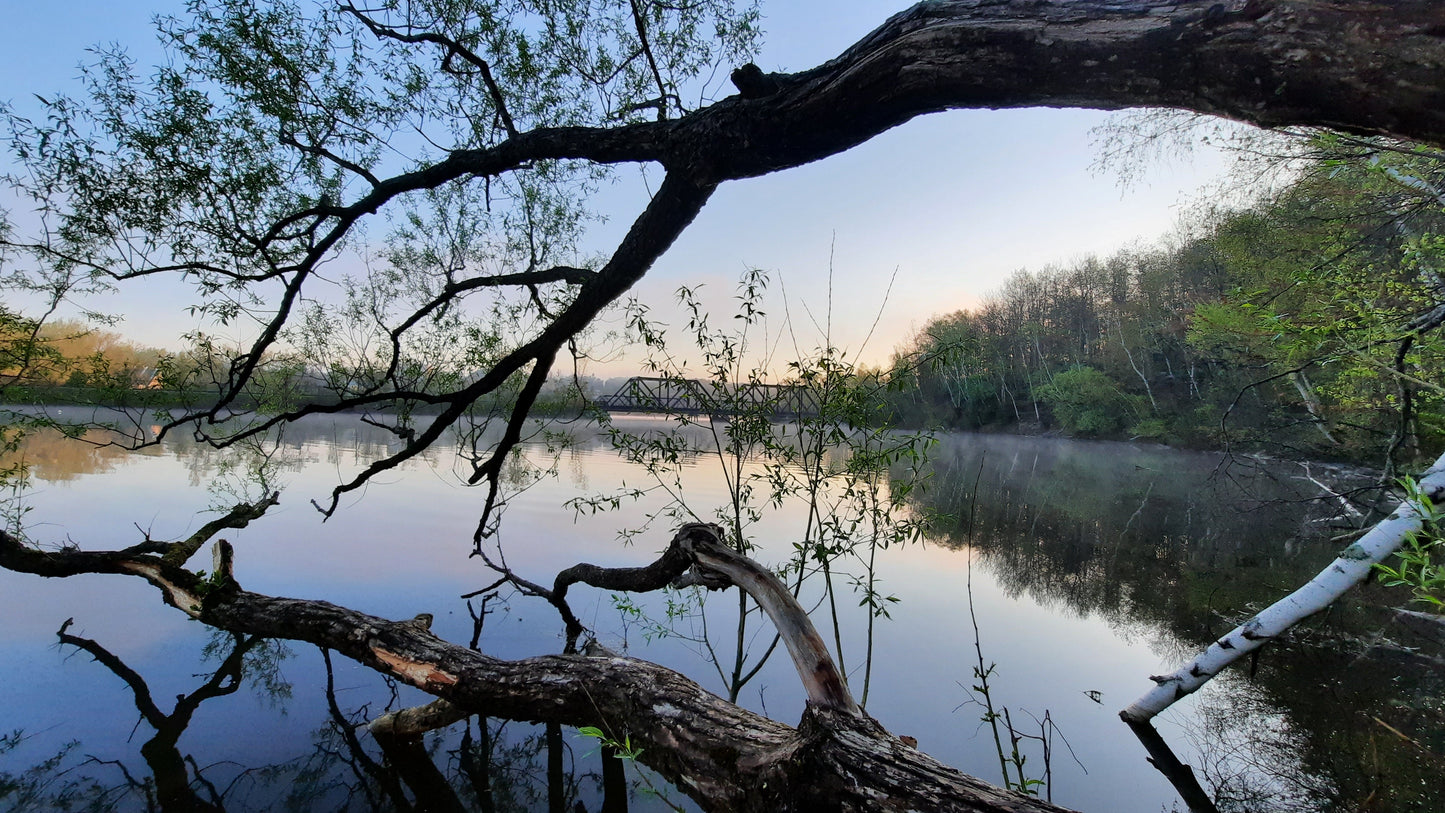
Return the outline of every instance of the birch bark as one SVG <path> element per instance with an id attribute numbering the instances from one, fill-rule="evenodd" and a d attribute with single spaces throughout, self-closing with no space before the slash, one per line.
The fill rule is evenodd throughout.
<path id="1" fill-rule="evenodd" d="M 1345 548 L 1335 560 L 1311 581 L 1261 612 L 1217 641 L 1195 658 L 1170 675 L 1150 677 L 1158 685 L 1119 713 L 1129 723 L 1147 722 L 1177 701 L 1197 690 L 1231 663 L 1252 652 L 1300 621 L 1324 609 L 1368 576 L 1372 567 L 1396 551 L 1410 534 L 1422 529 L 1421 515 L 1416 505 L 1406 500 L 1362 538 Z M 1419 480 L 1419 489 L 1433 501 L 1445 496 L 1445 454 Z"/>

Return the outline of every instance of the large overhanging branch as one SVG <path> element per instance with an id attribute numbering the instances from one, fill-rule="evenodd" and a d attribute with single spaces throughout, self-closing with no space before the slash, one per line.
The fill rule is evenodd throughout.
<path id="1" fill-rule="evenodd" d="M 303 641 L 329 649 L 444 700 L 417 712 L 377 721 L 383 734 L 405 734 L 448 723 L 464 713 L 543 723 L 598 727 L 641 747 L 639 758 L 708 810 L 816 810 L 1062 811 L 1060 807 L 991 786 L 949 767 L 900 741 L 860 712 L 836 702 L 811 703 L 796 729 L 731 704 L 669 669 L 645 661 L 615 656 L 559 655 L 506 661 L 439 638 L 417 620 L 391 621 L 323 602 L 267 596 L 242 590 L 224 566 L 218 578 L 204 579 L 149 552 L 38 551 L 0 530 L 0 567 L 49 577 L 99 572 L 137 574 L 160 589 L 166 602 L 210 626 L 240 634 Z M 733 554 L 712 559 L 721 547 L 691 526 L 674 543 L 694 552 L 696 565 L 737 579 L 737 569 L 762 568 Z"/>
<path id="2" fill-rule="evenodd" d="M 1440 83 L 1440 66 L 1445 64 L 1445 8 L 1427 0 L 1339 4 L 1292 0 L 1239 3 L 1097 2 L 988 2 L 925 2 L 897 15 L 833 61 L 802 73 L 766 76 L 755 98 L 733 97 L 679 120 L 675 126 L 689 134 L 675 141 L 669 167 L 691 166 L 724 179 L 771 172 L 835 154 L 920 114 L 948 109 L 1046 106 L 1109 109 L 1146 106 L 1177 107 L 1267 126 L 1315 126 L 1439 143 L 1445 140 L 1445 90 Z"/>
<path id="3" fill-rule="evenodd" d="M 1375 564 L 1382 562 L 1402 545 L 1408 536 L 1422 529 L 1421 515 L 1416 505 L 1407 499 L 1363 537 L 1350 545 L 1314 579 L 1253 617 L 1214 643 L 1201 654 L 1172 674 L 1150 678 L 1158 685 L 1121 712 L 1120 716 L 1129 723 L 1145 723 L 1177 701 L 1196 691 L 1226 667 L 1261 647 L 1298 622 L 1325 609 L 1347 591 L 1367 578 Z M 1433 502 L 1445 497 L 1445 456 L 1441 456 L 1418 481 L 1419 491 Z"/>
<path id="4" fill-rule="evenodd" d="M 513 133 L 489 147 L 457 149 L 432 164 L 374 182 L 349 204 L 324 201 L 279 219 L 257 242 L 259 254 L 288 239 L 305 241 L 297 261 L 275 265 L 270 275 L 288 279 L 283 298 L 255 344 L 235 364 L 216 405 L 179 419 L 165 428 L 215 419 L 252 379 L 266 350 L 277 341 L 304 284 L 324 259 L 357 225 L 406 194 L 455 182 L 499 177 L 544 160 L 661 164 L 668 172 L 662 192 L 629 232 L 609 263 L 581 285 L 577 299 L 542 330 L 466 387 L 447 393 L 376 392 L 330 404 L 307 404 L 262 425 L 401 399 L 444 405 L 443 414 L 395 456 L 384 459 L 336 492 L 330 501 L 410 457 L 454 423 L 473 401 L 502 387 L 512 374 L 560 353 L 564 344 L 641 277 L 691 221 L 712 189 L 722 182 L 784 170 L 840 153 L 918 115 L 949 109 L 1048 106 L 1112 109 L 1136 106 L 1178 107 L 1271 126 L 1317 126 L 1445 144 L 1445 94 L 1439 72 L 1445 61 L 1445 6 L 1426 0 L 1337 4 L 1298 0 L 1255 0 L 1227 3 L 1107 2 L 1092 0 L 1062 2 L 947 0 L 919 4 L 893 17 L 833 60 L 797 74 L 767 74 L 747 65 L 733 74 L 741 93 L 676 119 L 606 127 L 544 127 Z M 514 409 L 508 427 L 521 420 Z"/>

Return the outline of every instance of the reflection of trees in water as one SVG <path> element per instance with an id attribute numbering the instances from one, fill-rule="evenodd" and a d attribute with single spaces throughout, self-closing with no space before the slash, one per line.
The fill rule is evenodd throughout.
<path id="1" fill-rule="evenodd" d="M 185 435 L 172 433 L 155 445 L 133 450 L 118 442 L 118 435 L 102 430 L 91 430 L 78 438 L 68 437 L 56 430 L 38 430 L 27 436 L 20 452 L 35 478 L 54 482 L 71 480 L 81 475 L 106 472 L 120 465 L 133 455 L 174 456 L 184 461 L 193 485 L 203 483 L 226 461 L 246 452 L 246 446 L 222 448 L 194 441 Z M 308 464 L 324 461 L 333 466 L 363 465 L 373 459 L 395 452 L 400 442 L 394 433 L 365 423 L 353 416 L 336 416 L 303 421 L 287 426 L 282 434 L 267 437 L 268 445 L 288 470 L 298 470 Z M 446 456 L 447 450 L 440 445 L 432 447 L 418 457 L 436 464 Z M 159 427 L 141 427 L 146 433 Z M 0 458 L 0 466 L 11 461 Z"/>
<path id="2" fill-rule="evenodd" d="M 120 446 L 109 444 L 108 433 L 91 431 L 78 438 L 67 436 L 57 430 L 46 428 L 28 434 L 17 452 L 9 455 L 0 455 L 0 469 L 21 461 L 28 467 L 30 475 L 38 479 L 53 482 L 66 482 L 86 474 L 106 472 L 119 465 L 131 454 L 145 454 L 151 456 L 163 456 L 165 451 L 152 447 L 136 452 L 130 452 Z"/>
<path id="3" fill-rule="evenodd" d="M 287 804 L 294 809 L 317 809 L 320 804 L 336 809 L 463 811 L 526 811 L 544 808 L 575 810 L 585 783 L 596 775 L 578 774 L 578 766 L 558 727 L 528 725 L 476 716 L 463 720 L 460 732 L 440 733 L 379 746 L 378 739 L 365 731 L 368 722 L 398 707 L 397 685 L 386 680 L 388 701 L 379 708 L 367 703 L 347 710 L 338 702 L 330 655 L 324 651 L 328 720 L 315 733 L 312 753 L 277 771 L 291 776 Z"/>
<path id="4" fill-rule="evenodd" d="M 1445 671 L 1423 664 L 1418 657 L 1394 648 L 1341 648 L 1333 638 L 1328 645 L 1289 640 L 1273 646 L 1258 665 L 1254 691 L 1247 691 L 1243 675 L 1229 675 L 1226 683 L 1201 694 L 1192 727 L 1184 735 L 1199 755 L 1195 761 L 1222 811 L 1279 811 L 1354 810 L 1439 812 L 1445 799 L 1440 777 L 1445 770 L 1445 728 L 1441 714 L 1445 697 Z"/>
<path id="5" fill-rule="evenodd" d="M 1222 631 L 1315 575 L 1337 553 L 1322 519 L 1334 508 L 1309 502 L 1319 491 L 1285 467 L 1237 466 L 1221 477 L 1214 456 L 1105 444 L 990 438 L 952 438 L 939 453 L 925 508 L 936 514 L 933 536 L 945 544 L 966 545 L 970 509 L 976 517 L 972 544 L 1006 591 L 1057 609 L 1102 617 L 1115 627 L 1147 635 L 1164 647 L 1191 653 Z M 1202 728 L 1194 734 L 1208 785 L 1219 792 L 1221 810 L 1354 809 L 1368 799 L 1372 809 L 1438 811 L 1445 800 L 1439 778 L 1445 766 L 1445 680 L 1429 661 L 1390 644 L 1405 631 L 1392 623 L 1382 589 L 1370 586 L 1263 651 L 1253 681 L 1230 681 L 1253 691 L 1211 691 L 1197 702 Z M 1387 724 L 1422 744 L 1417 747 L 1390 731 Z M 979 483 L 977 508 L 971 507 L 975 477 Z"/>
<path id="6" fill-rule="evenodd" d="M 1307 739 L 1285 714 L 1238 685 L 1238 680 L 1228 680 L 1218 688 L 1213 688 L 1199 705 L 1196 726 L 1186 731 L 1185 737 L 1200 755 L 1195 759 L 1201 779 L 1221 812 L 1262 810 L 1305 813 L 1321 810 L 1339 798 L 1333 779 L 1308 769 L 1298 747 Z"/>
<path id="7" fill-rule="evenodd" d="M 66 437 L 55 430 L 42 430 L 28 436 L 21 452 L 37 479 L 55 482 L 71 480 L 81 475 L 106 472 L 124 464 L 133 455 L 174 456 L 185 464 L 191 485 L 207 485 L 218 470 L 253 451 L 244 445 L 224 448 L 197 442 L 182 434 L 168 434 L 158 445 L 132 450 L 117 443 L 115 434 L 95 429 L 80 439 Z M 318 416 L 287 425 L 281 434 L 267 437 L 260 447 L 271 454 L 275 466 L 281 471 L 298 471 L 319 462 L 338 470 L 358 469 L 371 461 L 394 453 L 405 443 L 392 431 L 363 421 L 358 415 Z M 537 470 L 564 469 L 573 485 L 585 489 L 588 476 L 587 466 L 594 453 L 615 454 L 607 436 L 593 423 L 579 420 L 547 423 L 547 443 L 538 440 L 525 446 L 517 461 L 526 471 L 512 471 L 514 486 L 529 483 Z M 451 436 L 449 441 L 431 445 L 413 459 L 444 470 L 451 468 L 461 450 L 458 438 Z M 649 418 L 619 417 L 616 422 L 641 431 L 665 431 L 672 428 L 664 422 Z M 705 425 L 684 428 L 683 435 L 700 446 L 711 437 Z M 501 429 L 488 429 L 479 442 L 491 442 Z M 144 426 L 139 431 L 144 434 L 160 427 Z M 0 466 L 11 461 L 0 457 Z"/>
<path id="8" fill-rule="evenodd" d="M 970 511 L 974 512 L 973 544 L 1010 595 L 1026 594 L 1042 604 L 1083 614 L 1097 614 L 1124 628 L 1142 620 L 1185 622 L 1199 606 L 1226 613 L 1317 570 L 1332 554 L 1331 545 L 1295 542 L 1318 510 L 1299 501 L 1308 494 L 1261 471 L 1237 472 L 1235 477 L 1219 477 L 1214 457 L 1109 444 L 1027 439 L 953 438 L 939 455 L 926 506 L 937 516 L 934 535 L 946 544 L 965 544 Z M 979 480 L 979 505 L 971 507 L 974 479 Z"/>
<path id="9" fill-rule="evenodd" d="M 1302 634 L 1273 646 L 1260 661 L 1256 681 L 1268 703 L 1282 709 L 1297 736 L 1276 748 L 1293 746 L 1307 772 L 1321 778 L 1330 792 L 1321 807 L 1343 810 L 1363 809 L 1439 813 L 1445 806 L 1445 716 L 1445 670 L 1407 650 L 1370 641 L 1344 642 L 1329 633 L 1331 618 Z M 1403 631 L 1391 624 L 1376 629 L 1378 635 L 1396 637 Z M 1222 715 L 1231 720 L 1236 712 L 1226 707 Z"/>
<path id="10" fill-rule="evenodd" d="M 193 756 L 182 752 L 179 742 L 202 704 L 237 692 L 249 672 L 254 687 L 279 702 L 289 696 L 289 687 L 279 676 L 278 666 L 287 653 L 281 644 L 252 636 L 218 633 L 206 650 L 207 659 L 219 658 L 219 665 L 192 691 L 176 696 L 172 710 L 165 713 L 146 679 L 97 641 L 70 634 L 71 620 L 67 620 L 57 633 L 61 644 L 83 651 L 126 684 L 141 719 L 154 733 L 139 749 L 150 775 L 138 775 L 120 760 L 100 760 L 90 756 L 77 765 L 69 764 L 80 743 L 67 743 L 57 753 L 18 775 L 0 773 L 0 801 L 6 801 L 8 810 L 109 810 L 143 803 L 146 810 L 177 811 L 223 811 L 235 781 L 215 781 L 215 765 L 201 766 Z M 12 749 L 24 739 L 18 731 L 0 744 L 0 755 Z"/>
<path id="11" fill-rule="evenodd" d="M 81 744 L 73 741 L 62 746 L 55 754 L 16 773 L 0 769 L 0 804 L 11 813 L 35 811 L 109 810 L 115 807 L 117 795 L 123 796 L 128 788 L 109 788 L 88 775 L 77 773 L 72 763 Z M 0 758 L 5 758 L 29 739 L 23 731 L 18 730 L 0 735 Z"/>
<path id="12" fill-rule="evenodd" d="M 416 741 L 414 752 L 426 765 L 403 764 L 365 731 L 367 721 L 396 708 L 401 702 L 396 685 L 386 680 L 380 703 L 365 702 L 348 709 L 339 702 L 329 656 L 325 657 L 327 713 L 306 754 L 270 764 L 246 767 L 229 760 L 209 762 L 194 755 L 207 749 L 208 736 L 225 743 L 228 733 L 203 726 L 190 733 L 191 748 L 180 744 L 202 705 L 236 693 L 245 683 L 276 704 L 289 700 L 290 687 L 279 674 L 287 652 L 278 642 L 218 633 L 204 654 L 219 664 L 191 692 L 177 696 L 170 712 L 163 711 L 147 679 L 98 642 L 69 634 L 69 621 L 59 632 L 61 643 L 85 652 L 127 684 L 142 721 L 154 734 L 140 748 L 144 772 L 123 761 L 83 757 L 84 743 L 68 742 L 51 755 L 19 771 L 0 771 L 0 808 L 9 811 L 101 811 L 139 809 L 169 811 L 300 810 L 454 811 L 627 810 L 632 789 L 621 775 L 622 763 L 589 743 L 578 754 L 559 726 L 535 726 L 481 717 L 469 717 L 461 727 Z M 17 731 L 0 736 L 0 756 L 11 760 L 27 741 L 26 734 Z M 583 769 L 590 760 L 598 770 Z"/>

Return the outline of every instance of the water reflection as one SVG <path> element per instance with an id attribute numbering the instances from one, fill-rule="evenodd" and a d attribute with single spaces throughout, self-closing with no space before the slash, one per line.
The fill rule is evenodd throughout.
<path id="1" fill-rule="evenodd" d="M 959 599 L 963 565 L 976 554 L 982 635 L 1015 705 L 1053 714 L 1090 773 L 1056 763 L 1057 802 L 1089 810 L 1158 811 L 1176 803 L 1112 711 L 1148 687 L 1144 676 L 1176 663 L 1246 614 L 1303 582 L 1334 555 L 1328 506 L 1311 502 L 1319 492 L 1294 466 L 1239 463 L 1222 469 L 1217 456 L 1114 444 L 955 435 L 944 438 L 929 485 L 912 507 L 929 514 L 932 545 L 887 550 L 884 579 L 904 599 L 881 629 L 871 713 L 939 758 L 997 782 L 997 760 L 968 711 L 958 711 L 971 662 L 966 608 Z M 1440 810 L 1445 724 L 1439 645 L 1419 641 L 1394 622 L 1386 593 L 1375 585 L 1264 653 L 1254 670 L 1236 670 L 1159 722 L 1162 731 L 1225 810 L 1312 809 Z M 619 762 L 574 732 L 475 717 L 421 741 L 409 774 L 360 727 L 371 719 L 427 699 L 351 664 L 304 649 L 274 669 L 294 686 L 286 715 L 255 693 L 233 692 L 201 701 L 189 714 L 190 734 L 171 739 L 190 793 L 202 803 L 233 809 L 413 809 L 422 791 L 471 809 L 616 809 Z M 467 556 L 478 495 L 457 485 L 450 454 L 441 446 L 410 462 L 324 526 L 305 503 L 396 444 L 395 434 L 348 418 L 290 426 L 270 450 L 290 488 L 277 512 L 237 535 L 238 579 L 259 592 L 323 599 L 399 619 L 434 612 L 442 638 L 478 641 L 499 658 L 554 652 L 561 647 L 556 617 L 536 602 L 499 606 L 483 637 L 461 596 L 494 579 Z M 34 737 L 0 749 L 0 779 L 31 777 L 50 807 L 145 806 L 133 780 L 159 793 L 161 775 L 126 739 L 137 715 L 135 692 L 97 681 L 88 658 L 59 662 L 48 649 L 59 618 L 89 615 L 101 641 L 160 697 L 193 695 L 220 671 L 230 648 L 208 663 L 197 655 L 209 641 L 142 587 L 105 579 L 57 584 L 0 572 L 0 611 L 12 622 L 0 643 L 1 717 Z M 39 480 L 62 484 L 90 473 L 83 512 L 67 488 L 40 489 L 33 515 L 85 544 L 119 538 L 138 507 L 165 538 L 181 538 L 208 502 L 183 486 L 213 482 L 228 453 L 172 437 L 139 458 L 85 447 L 28 450 Z M 559 471 L 513 502 L 506 532 L 513 565 L 540 580 L 584 559 L 608 566 L 649 561 L 651 547 L 617 547 L 612 534 L 635 516 L 576 522 L 563 501 L 635 477 L 595 431 L 575 425 L 557 458 L 530 447 L 534 465 Z M 683 641 L 639 641 L 600 592 L 576 605 L 608 645 L 665 663 L 718 688 Z M 760 673 L 757 692 L 739 700 L 791 721 L 802 701 L 785 663 Z M 774 562 L 787 559 L 787 531 L 763 523 Z M 699 497 L 717 496 L 699 463 Z M 633 807 L 665 806 L 630 788 Z M 842 630 L 847 645 L 863 640 L 862 624 Z M 69 716 L 86 722 L 48 731 Z"/>
<path id="2" fill-rule="evenodd" d="M 56 633 L 61 645 L 84 653 L 126 685 L 139 717 L 135 727 L 147 726 L 153 734 L 138 748 L 145 772 L 123 759 L 103 759 L 90 756 L 74 765 L 73 752 L 81 751 L 85 743 L 76 740 L 62 745 L 57 753 L 16 774 L 0 774 L 0 801 L 7 801 L 11 810 L 130 809 L 173 811 L 225 811 L 226 798 L 235 787 L 231 767 L 200 763 L 179 744 L 202 705 L 238 692 L 248 672 L 253 686 L 276 702 L 289 695 L 289 686 L 279 677 L 278 668 L 287 651 L 280 644 L 255 637 L 218 634 L 207 650 L 208 660 L 219 660 L 219 664 L 190 691 L 177 694 L 169 712 L 163 710 L 162 703 L 146 678 L 98 641 L 69 633 L 75 620 L 67 619 Z M 17 730 L 6 744 L 13 748 L 26 741 L 25 735 Z"/>
<path id="3" fill-rule="evenodd" d="M 0 471 L 17 463 L 26 464 L 35 478 L 50 482 L 68 482 L 84 475 L 105 472 L 125 463 L 131 453 L 119 446 L 111 444 L 107 432 L 90 431 L 78 438 L 69 437 L 55 429 L 41 429 L 28 436 L 22 450 L 8 454 L 0 454 Z M 165 450 L 152 448 L 140 453 L 158 456 L 166 454 Z"/>
<path id="4" fill-rule="evenodd" d="M 1103 617 L 1125 635 L 1142 635 L 1177 660 L 1198 650 L 1239 621 L 1308 580 L 1335 556 L 1339 545 L 1330 541 L 1332 503 L 1321 503 L 1317 486 L 1287 466 L 1123 445 L 955 436 L 946 443 L 922 506 L 937 516 L 932 529 L 944 544 L 973 547 L 1004 589 L 1069 614 Z M 1439 775 L 1445 765 L 1445 673 L 1439 668 L 1441 647 L 1397 622 L 1391 604 L 1400 598 L 1370 585 L 1267 649 L 1249 669 L 1249 681 L 1229 672 L 1200 701 L 1175 747 L 1187 745 L 1220 810 L 1437 810 L 1443 801 Z M 1349 473 L 1336 472 L 1336 488 L 1353 486 Z"/>
<path id="5" fill-rule="evenodd" d="M 933 486 L 925 495 L 925 505 L 937 519 L 932 527 L 936 539 L 951 546 L 970 544 L 984 552 L 984 560 L 1008 590 L 1080 615 L 1101 614 L 1122 627 L 1152 622 L 1186 627 L 1208 622 L 1212 613 L 1228 614 L 1274 590 L 1294 587 L 1333 557 L 1335 548 L 1321 534 L 1330 508 L 1313 501 L 1318 489 L 1246 460 L 1225 464 L 1216 456 L 1114 444 L 1020 438 L 954 437 L 945 442 L 935 464 Z"/>
<path id="6" fill-rule="evenodd" d="M 372 686 L 340 685 L 329 653 L 322 651 L 326 713 L 322 724 L 311 732 L 309 749 L 293 744 L 300 754 L 278 762 L 244 764 L 232 758 L 215 759 L 218 729 L 215 718 L 186 738 L 189 729 L 203 718 L 202 707 L 237 727 L 275 724 L 251 713 L 239 715 L 223 701 L 246 685 L 276 714 L 283 715 L 293 689 L 281 674 L 290 654 L 284 643 L 217 632 L 201 659 L 217 664 L 209 672 L 194 676 L 158 668 L 149 679 L 97 640 L 69 633 L 74 620 L 67 620 L 57 633 L 61 646 L 82 652 L 125 685 L 139 718 L 134 725 L 153 732 L 132 756 L 100 757 L 90 755 L 95 742 L 75 739 L 25 765 L 43 737 L 18 730 L 0 738 L 0 808 L 9 811 L 127 810 L 194 811 L 256 810 L 491 811 L 562 810 L 628 811 L 630 797 L 638 796 L 637 780 L 629 781 L 617 756 L 585 745 L 591 741 L 557 725 L 535 726 L 473 716 L 462 721 L 461 729 L 410 738 L 391 738 L 367 733 L 366 723 L 399 707 L 407 691 L 376 675 Z M 168 685 L 189 677 L 193 688 L 176 696 L 169 712 L 155 684 Z M 637 809 L 654 809 L 647 798 Z"/>

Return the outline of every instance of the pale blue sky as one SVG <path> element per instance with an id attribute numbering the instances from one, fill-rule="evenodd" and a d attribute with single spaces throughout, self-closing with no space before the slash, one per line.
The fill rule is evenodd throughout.
<path id="1" fill-rule="evenodd" d="M 634 292 L 660 315 L 670 312 L 673 292 L 679 285 L 704 285 L 710 301 L 725 309 L 737 277 L 747 266 L 766 269 L 781 277 L 789 293 L 796 329 L 805 350 L 820 341 L 802 315 L 799 299 L 820 319 L 827 306 L 829 256 L 833 253 L 833 341 L 856 352 L 873 322 L 894 269 L 898 279 L 863 359 L 879 363 L 932 315 L 973 306 L 1012 273 L 1156 239 L 1171 228 L 1201 189 L 1217 182 L 1227 161 L 1217 154 L 1198 150 L 1191 164 L 1152 168 L 1139 184 L 1123 192 L 1115 178 L 1090 172 L 1096 153 L 1089 135 L 1108 115 L 1093 111 L 1035 109 L 1020 111 L 962 111 L 922 117 L 845 154 L 791 171 L 723 186 L 689 230 Z M 144 64 L 157 56 L 149 20 L 156 11 L 178 11 L 182 3 L 69 1 L 40 5 L 4 0 L 6 27 L 0 29 L 0 96 L 26 108 L 30 95 L 71 87 L 86 48 L 100 42 L 122 42 Z M 835 55 L 907 2 L 789 0 L 765 5 L 765 45 L 758 62 L 766 70 L 802 70 Z M 121 330 L 146 343 L 171 346 L 197 323 L 184 312 L 190 293 L 159 281 L 132 287 L 104 304 L 129 315 Z M 611 217 L 588 241 L 593 250 L 607 250 L 644 204 L 646 188 L 630 170 L 622 182 L 603 191 L 603 208 Z M 638 365 L 635 354 L 588 370 L 602 376 L 630 372 Z M 774 304 L 769 328 L 780 329 L 782 308 Z"/>

